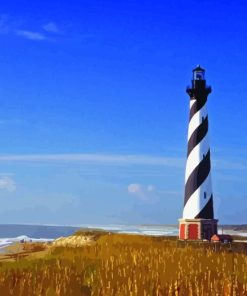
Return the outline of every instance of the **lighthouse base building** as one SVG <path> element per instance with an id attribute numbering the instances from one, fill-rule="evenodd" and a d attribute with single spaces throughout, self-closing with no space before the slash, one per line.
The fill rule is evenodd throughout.
<path id="1" fill-rule="evenodd" d="M 212 236 L 217 233 L 217 224 L 218 220 L 214 219 L 179 219 L 179 238 L 183 240 L 203 240 L 203 239 L 207 240 L 211 240 Z"/>
<path id="2" fill-rule="evenodd" d="M 193 71 L 192 85 L 186 89 L 190 99 L 190 108 L 188 132 L 188 141 L 187 158 L 185 174 L 185 183 L 184 206 L 182 219 L 179 219 L 179 239 L 184 240 L 210 240 L 213 235 L 217 234 L 217 224 L 218 220 L 214 218 L 213 201 L 213 194 L 211 180 L 211 173 L 210 150 L 208 135 L 208 125 L 207 98 L 212 88 L 206 85 L 205 74 L 205 70 L 198 65 Z"/>

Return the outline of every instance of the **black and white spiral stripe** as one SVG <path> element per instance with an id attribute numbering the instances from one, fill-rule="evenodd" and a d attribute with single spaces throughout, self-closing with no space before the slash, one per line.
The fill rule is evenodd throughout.
<path id="1" fill-rule="evenodd" d="M 213 219 L 213 199 L 211 179 L 210 149 L 208 139 L 208 116 L 206 102 L 206 98 L 202 100 L 198 100 L 192 97 L 190 101 L 190 119 L 188 131 L 188 147 L 185 180 L 185 192 L 183 216 L 184 219 L 194 219 L 198 218 Z"/>

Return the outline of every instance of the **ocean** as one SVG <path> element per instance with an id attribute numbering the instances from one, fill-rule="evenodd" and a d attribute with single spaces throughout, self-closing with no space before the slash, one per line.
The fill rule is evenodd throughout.
<path id="1" fill-rule="evenodd" d="M 51 225 L 30 225 L 8 224 L 0 224 L 0 249 L 12 244 L 16 242 L 24 241 L 41 242 L 52 241 L 62 236 L 67 236 L 71 235 L 75 232 L 80 229 L 101 229 L 107 231 L 118 233 L 123 233 L 144 235 L 161 236 L 178 236 L 178 225 L 116 225 L 96 225 L 86 224 L 69 226 Z M 241 231 L 235 231 L 231 229 L 224 230 L 224 234 L 233 234 L 238 235 L 247 236 L 247 232 Z M 217 232 L 221 233 L 221 227 L 219 227 Z"/>
<path id="2" fill-rule="evenodd" d="M 29 225 L 7 224 L 0 224 L 0 248 L 2 248 L 12 244 L 16 242 L 25 241 L 30 241 L 34 242 L 38 241 L 42 242 L 51 241 L 58 238 L 62 236 L 67 236 L 71 235 L 75 232 L 80 229 L 100 229 L 113 232 L 122 233 L 162 236 L 165 235 L 170 236 L 174 236 L 178 235 L 178 227 L 170 225 L 94 225 L 86 224 L 70 226 L 50 225 Z"/>

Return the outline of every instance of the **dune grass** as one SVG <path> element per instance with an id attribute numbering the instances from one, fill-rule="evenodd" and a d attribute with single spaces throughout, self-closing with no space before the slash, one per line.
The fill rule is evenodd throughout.
<path id="1" fill-rule="evenodd" d="M 0 262 L 0 295 L 28 296 L 37 295 L 62 295 L 66 296 L 93 295 L 131 296 L 164 295 L 182 295 L 186 296 L 199 295 L 234 295 L 238 296 L 247 295 L 247 255 L 242 253 L 235 253 L 221 248 L 216 252 L 213 245 L 193 244 L 179 245 L 176 239 L 170 239 L 162 237 L 152 237 L 122 234 L 98 233 L 96 243 L 88 246 L 78 247 L 62 247 L 50 248 L 43 258 L 28 257 L 21 259 L 17 258 L 15 262 Z"/>

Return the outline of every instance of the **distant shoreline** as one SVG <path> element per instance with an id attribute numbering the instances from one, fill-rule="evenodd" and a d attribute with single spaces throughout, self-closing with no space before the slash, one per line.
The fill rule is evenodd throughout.
<path id="1" fill-rule="evenodd" d="M 0 224 L 0 246 L 7 242 L 8 240 L 15 241 L 22 236 L 27 237 L 27 240 L 42 239 L 47 240 L 51 239 L 55 239 L 59 237 L 63 237 L 71 235 L 82 228 L 86 230 L 90 229 L 94 230 L 98 229 L 112 232 L 117 233 L 125 233 L 146 235 L 157 236 L 178 236 L 178 225 L 166 224 L 163 225 L 145 224 L 138 225 L 128 224 L 83 224 L 75 226 L 69 225 L 70 226 L 56 225 L 18 224 Z M 218 230 L 218 234 L 229 234 L 234 236 L 238 236 L 247 237 L 247 225 L 241 224 L 243 225 L 219 225 Z"/>

